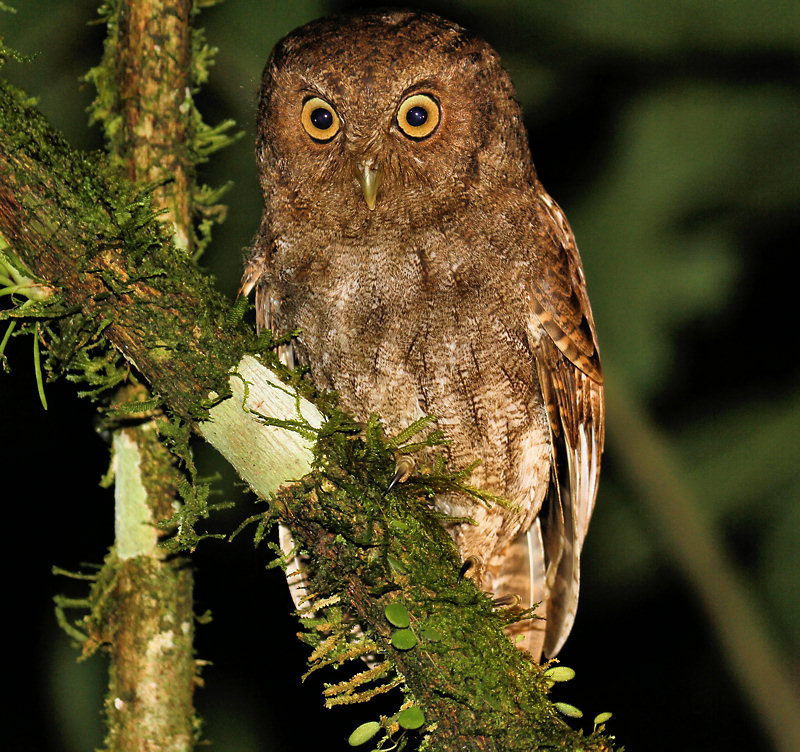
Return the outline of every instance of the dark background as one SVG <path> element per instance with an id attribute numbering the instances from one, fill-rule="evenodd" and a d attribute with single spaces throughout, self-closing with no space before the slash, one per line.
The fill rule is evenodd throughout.
<path id="1" fill-rule="evenodd" d="M 752 610 L 764 621 L 763 638 L 778 652 L 783 673 L 799 685 L 800 627 L 800 405 L 795 273 L 800 225 L 800 4 L 786 0 L 607 0 L 420 3 L 479 32 L 498 49 L 518 88 L 539 176 L 568 215 L 581 249 L 607 371 L 621 375 L 616 386 L 644 406 L 643 417 L 664 439 L 702 524 L 721 542 Z M 582 600 L 574 632 L 559 658 L 579 672 L 575 681 L 557 688 L 558 697 L 583 709 L 586 729 L 597 712 L 613 711 L 608 728 L 628 750 L 778 749 L 730 669 L 731 661 L 708 617 L 716 605 L 688 585 L 673 545 L 624 469 L 638 450 L 619 427 L 606 455 L 597 509 L 584 554 Z M 36 394 L 29 339 L 17 338 L 8 346 L 12 373 L 0 374 L 2 497 L 6 511 L 5 612 L 9 686 L 15 695 L 4 736 L 9 749 L 83 751 L 102 744 L 103 658 L 78 664 L 69 639 L 54 623 L 51 597 L 58 592 L 80 595 L 81 585 L 50 575 L 53 564 L 69 569 L 102 559 L 113 535 L 113 494 L 97 485 L 108 464 L 108 447 L 93 429 L 94 407 L 68 383 L 47 384 L 49 411 L 43 412 Z M 234 544 L 212 541 L 200 545 L 195 561 L 197 613 L 212 610 L 214 621 L 198 628 L 197 657 L 211 662 L 196 700 L 214 749 L 227 751 L 307 748 L 344 749 L 351 728 L 376 716 L 375 707 L 323 710 L 320 677 L 299 683 L 307 650 L 296 639 L 288 594 L 277 574 L 263 569 L 269 555 L 242 536 Z M 274 41 L 294 27 L 347 4 L 230 0 L 200 16 L 210 42 L 221 49 L 199 103 L 209 123 L 233 116 L 247 135 L 203 167 L 202 178 L 214 186 L 233 179 L 229 217 L 203 261 L 227 295 L 236 292 L 243 250 L 258 227 L 259 197 L 252 154 L 254 107 L 260 72 Z M 78 80 L 100 58 L 104 29 L 96 20 L 95 1 L 19 0 L 17 15 L 0 14 L 0 31 L 9 45 L 38 57 L 29 65 L 9 64 L 4 73 L 38 97 L 43 111 L 78 147 L 102 148 L 99 130 L 85 126 L 93 89 Z M 221 472 L 220 495 L 238 506 L 210 522 L 210 529 L 231 530 L 253 505 L 209 448 L 196 447 L 204 472 Z"/>

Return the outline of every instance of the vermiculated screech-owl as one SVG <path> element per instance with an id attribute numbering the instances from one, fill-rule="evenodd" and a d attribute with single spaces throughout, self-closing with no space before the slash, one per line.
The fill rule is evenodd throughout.
<path id="1" fill-rule="evenodd" d="M 256 288 L 257 325 L 281 332 L 301 329 L 291 357 L 307 365 L 316 384 L 338 391 L 343 406 L 363 419 L 377 411 L 389 432 L 397 432 L 424 415 L 434 414 L 449 440 L 450 463 L 459 468 L 481 459 L 469 482 L 511 501 L 509 509 L 448 496 L 435 501 L 448 514 L 472 517 L 478 525 L 456 524 L 450 529 L 463 557 L 474 557 L 479 585 L 497 596 L 519 594 L 525 606 L 541 601 L 542 620 L 528 621 L 523 645 L 536 657 L 556 655 L 570 631 L 577 607 L 580 554 L 596 495 L 604 432 L 602 379 L 594 326 L 578 250 L 566 218 L 538 181 L 511 81 L 492 47 L 459 26 L 429 14 L 395 11 L 317 20 L 292 33 L 276 46 L 264 71 L 257 122 L 257 158 L 265 206 L 263 221 L 241 284 L 245 294 Z"/>

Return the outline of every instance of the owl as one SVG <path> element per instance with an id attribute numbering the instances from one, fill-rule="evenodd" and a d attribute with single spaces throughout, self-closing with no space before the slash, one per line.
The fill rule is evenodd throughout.
<path id="1" fill-rule="evenodd" d="M 258 109 L 256 156 L 264 202 L 262 222 L 244 273 L 241 292 L 255 294 L 258 327 L 301 331 L 287 355 L 291 363 L 307 364 L 315 384 L 338 392 L 342 406 L 362 419 L 377 411 L 390 434 L 432 414 L 447 437 L 450 466 L 463 467 L 480 460 L 469 482 L 509 501 L 489 507 L 459 495 L 442 495 L 434 503 L 449 516 L 472 518 L 478 525 L 451 523 L 448 528 L 479 586 L 499 598 L 516 597 L 544 618 L 516 624 L 523 647 L 536 659 L 557 654 L 572 628 L 578 600 L 581 549 L 595 501 L 604 435 L 603 386 L 595 329 L 576 243 L 565 216 L 538 181 L 513 86 L 496 52 L 476 35 L 435 15 L 402 10 L 317 20 L 289 34 L 274 49 L 264 71 Z"/>

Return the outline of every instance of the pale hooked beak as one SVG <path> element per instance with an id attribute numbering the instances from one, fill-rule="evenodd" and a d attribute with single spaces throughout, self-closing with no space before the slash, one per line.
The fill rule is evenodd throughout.
<path id="1" fill-rule="evenodd" d="M 375 158 L 368 159 L 360 159 L 356 161 L 355 168 L 356 177 L 362 189 L 363 195 L 367 205 L 370 210 L 375 210 L 377 193 L 381 182 L 381 171 Z"/>

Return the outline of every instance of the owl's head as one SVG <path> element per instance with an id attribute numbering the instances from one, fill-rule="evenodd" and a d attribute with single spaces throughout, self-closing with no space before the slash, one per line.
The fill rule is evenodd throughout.
<path id="1" fill-rule="evenodd" d="M 520 112 L 511 83 L 494 50 L 482 40 L 454 24 L 431 14 L 397 11 L 317 20 L 291 33 L 275 47 L 264 71 L 258 118 L 257 154 L 268 211 L 271 203 L 307 216 L 320 211 L 352 229 L 383 218 L 418 218 L 428 213 L 442 213 L 494 191 L 523 186 L 532 179 L 533 171 Z"/>

